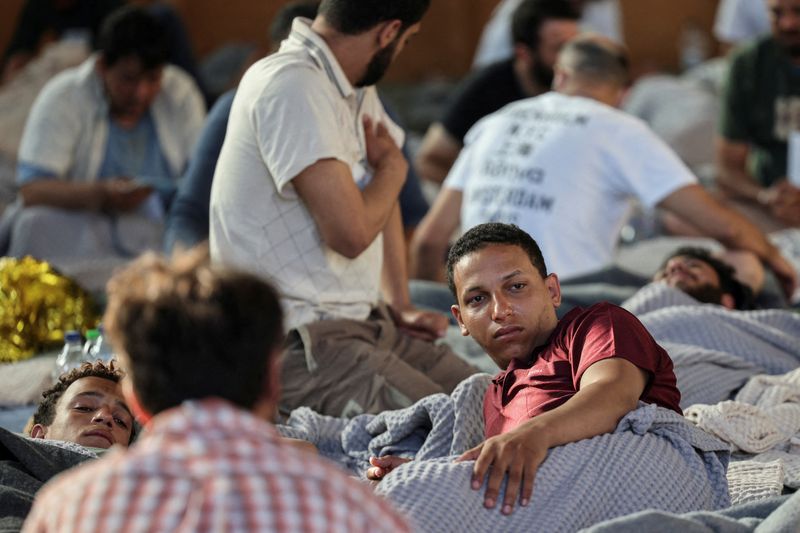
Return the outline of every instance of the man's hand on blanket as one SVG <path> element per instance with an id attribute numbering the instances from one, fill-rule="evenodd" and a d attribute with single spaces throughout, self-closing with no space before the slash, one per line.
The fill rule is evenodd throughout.
<path id="1" fill-rule="evenodd" d="M 444 336 L 446 333 L 449 322 L 448 317 L 443 314 L 436 312 L 422 310 L 411 307 L 400 309 L 390 306 L 392 317 L 398 328 L 411 336 L 432 342 Z"/>
<path id="2" fill-rule="evenodd" d="M 500 488 L 504 478 L 508 473 L 508 482 L 501 512 L 507 515 L 512 513 L 518 497 L 522 506 L 527 506 L 532 496 L 534 479 L 539 466 L 545 459 L 550 446 L 545 434 L 528 425 L 523 425 L 511 431 L 491 438 L 460 456 L 457 461 L 475 460 L 471 485 L 473 490 L 479 490 L 491 466 L 484 502 L 486 508 L 493 509 L 496 505 Z"/>
<path id="3" fill-rule="evenodd" d="M 380 457 L 371 457 L 369 461 L 372 467 L 367 470 L 366 475 L 367 479 L 374 481 L 380 481 L 393 470 L 401 465 L 411 461 L 413 459 L 404 458 L 396 456 L 382 456 Z"/>

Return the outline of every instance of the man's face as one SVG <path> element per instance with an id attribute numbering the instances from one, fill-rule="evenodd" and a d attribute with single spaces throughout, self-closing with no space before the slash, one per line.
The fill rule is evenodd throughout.
<path id="1" fill-rule="evenodd" d="M 397 35 L 393 41 L 383 48 L 375 53 L 367 66 L 366 72 L 361 79 L 356 82 L 356 87 L 366 87 L 374 85 L 380 81 L 388 70 L 392 63 L 404 48 L 408 42 L 420 29 L 420 24 L 418 23 L 411 26 L 401 33 Z"/>
<path id="2" fill-rule="evenodd" d="M 87 447 L 108 448 L 115 444 L 127 446 L 130 440 L 133 424 L 133 418 L 122 397 L 119 384 L 108 379 L 97 377 L 87 377 L 76 380 L 68 387 L 56 404 L 54 420 L 50 426 L 44 428 L 43 438 L 73 442 Z"/>
<path id="3" fill-rule="evenodd" d="M 668 260 L 663 269 L 657 273 L 654 279 L 665 283 L 684 292 L 699 301 L 706 303 L 721 304 L 723 295 L 720 285 L 720 280 L 719 276 L 712 266 L 702 260 L 688 256 L 677 256 Z"/>
<path id="4" fill-rule="evenodd" d="M 768 0 L 771 17 L 772 29 L 773 36 L 784 48 L 789 54 L 795 57 L 800 56 L 800 0 Z"/>
<path id="5" fill-rule="evenodd" d="M 458 322 L 463 335 L 470 335 L 478 342 L 501 369 L 505 369 L 513 358 L 528 359 L 535 348 L 545 343 L 557 324 L 556 309 L 561 300 L 560 289 L 557 277 L 552 274 L 543 279 L 523 249 L 515 245 L 491 244 L 462 258 L 454 267 L 453 272 L 458 304 L 452 307 L 452 311 Z"/>
<path id="6" fill-rule="evenodd" d="M 128 56 L 120 59 L 110 66 L 106 66 L 101 59 L 98 63 L 98 67 L 107 95 L 112 116 L 127 121 L 136 122 L 148 111 L 161 89 L 163 67 L 148 70 L 144 69 L 139 59 L 134 56 Z"/>
<path id="7" fill-rule="evenodd" d="M 554 68 L 561 48 L 579 34 L 579 27 L 576 21 L 565 19 L 551 19 L 545 21 L 540 28 L 539 37 L 539 44 L 536 50 L 532 51 L 533 61 L 531 74 L 538 85 L 549 89 L 552 85 L 554 74 Z"/>

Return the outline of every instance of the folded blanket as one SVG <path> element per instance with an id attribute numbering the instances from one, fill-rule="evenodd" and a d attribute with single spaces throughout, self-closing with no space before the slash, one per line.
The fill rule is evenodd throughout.
<path id="1" fill-rule="evenodd" d="M 338 462 L 363 478 L 371 455 L 393 454 L 416 458 L 391 473 L 378 485 L 376 492 L 388 498 L 424 531 L 485 531 L 498 528 L 505 530 L 572 531 L 612 517 L 650 508 L 679 512 L 726 507 L 729 502 L 725 472 L 729 455 L 727 445 L 696 428 L 674 412 L 652 405 L 642 404 L 620 422 L 615 432 L 552 449 L 538 471 L 531 503 L 508 516 L 483 508 L 483 489 L 476 491 L 469 488 L 473 462 L 453 463 L 454 458 L 483 440 L 482 399 L 490 378 L 486 375 L 477 375 L 463 382 L 451 396 L 436 395 L 425 398 L 406 409 L 373 415 L 363 415 L 348 421 L 323 417 L 305 409 L 294 411 L 286 427 L 278 428 L 283 435 L 310 439 L 318 446 L 322 454 Z"/>
<path id="2" fill-rule="evenodd" d="M 758 375 L 752 378 L 736 395 L 734 400 L 711 405 L 694 405 L 685 410 L 685 416 L 706 431 L 732 445 L 734 451 L 743 452 L 731 466 L 728 473 L 732 502 L 737 503 L 780 495 L 785 485 L 791 488 L 800 487 L 800 368 L 781 376 Z"/>

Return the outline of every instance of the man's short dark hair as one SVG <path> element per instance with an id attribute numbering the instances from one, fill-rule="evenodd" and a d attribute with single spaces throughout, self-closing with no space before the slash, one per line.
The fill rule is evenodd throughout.
<path id="1" fill-rule="evenodd" d="M 720 259 L 712 255 L 711 251 L 705 248 L 688 246 L 679 248 L 667 257 L 660 268 L 663 271 L 670 260 L 676 257 L 689 257 L 703 262 L 709 265 L 718 275 L 720 282 L 719 291 L 723 294 L 730 294 L 734 299 L 736 309 L 741 310 L 755 309 L 755 297 L 752 289 L 735 278 L 735 272 L 734 268 Z"/>
<path id="2" fill-rule="evenodd" d="M 137 57 L 145 70 L 151 70 L 162 66 L 167 63 L 169 55 L 169 42 L 164 28 L 157 18 L 142 8 L 134 6 L 125 6 L 111 13 L 101 27 L 98 39 L 98 48 L 106 66 L 112 66 L 121 59 L 129 57 Z"/>
<path id="3" fill-rule="evenodd" d="M 319 1 L 300 0 L 288 3 L 280 9 L 273 19 L 269 29 L 269 38 L 273 46 L 279 45 L 290 33 L 293 20 L 298 17 L 302 17 L 311 19 L 315 19 L 319 6 Z"/>
<path id="4" fill-rule="evenodd" d="M 269 284 L 252 274 L 232 271 L 210 265 L 207 249 L 198 248 L 187 252 L 179 252 L 170 261 L 154 253 L 146 254 L 115 275 L 108 283 L 109 298 L 104 323 L 112 343 L 127 360 L 128 372 L 138 399 L 146 410 L 153 415 L 192 399 L 221 398 L 249 410 L 263 397 L 268 380 L 272 355 L 283 343 L 283 315 L 277 294 Z"/>
<path id="5" fill-rule="evenodd" d="M 42 399 L 33 416 L 33 424 L 40 424 L 47 427 L 53 424 L 56 414 L 56 406 L 66 390 L 75 382 L 83 378 L 94 377 L 105 379 L 119 384 L 125 374 L 122 370 L 117 367 L 113 360 L 106 364 L 102 361 L 86 362 L 59 377 L 56 383 L 42 393 Z M 131 432 L 130 443 L 134 442 L 136 435 L 136 424 L 134 424 Z"/>
<path id="6" fill-rule="evenodd" d="M 492 222 L 478 225 L 472 228 L 462 235 L 450 249 L 448 255 L 446 268 L 448 285 L 454 297 L 458 300 L 454 279 L 454 267 L 464 257 L 489 245 L 497 244 L 518 246 L 526 253 L 543 279 L 547 277 L 547 268 L 541 251 L 537 243 L 531 236 L 516 225 Z"/>
<path id="7" fill-rule="evenodd" d="M 362 33 L 381 23 L 394 20 L 401 20 L 402 28 L 405 29 L 419 22 L 429 7 L 430 0 L 322 0 L 319 9 L 319 14 L 338 31 L 344 34 L 355 35 Z"/>
<path id="8" fill-rule="evenodd" d="M 511 26 L 512 44 L 523 44 L 533 50 L 537 50 L 540 43 L 540 31 L 545 22 L 549 20 L 579 20 L 580 15 L 570 2 L 565 0 L 523 0 L 521 4 L 516 8 L 512 16 Z"/>
<path id="9" fill-rule="evenodd" d="M 621 87 L 628 85 L 629 81 L 629 60 L 626 48 L 603 37 L 588 35 L 573 39 L 564 46 L 559 55 L 558 63 L 563 68 L 568 68 L 576 75 L 593 82 L 615 85 Z"/>

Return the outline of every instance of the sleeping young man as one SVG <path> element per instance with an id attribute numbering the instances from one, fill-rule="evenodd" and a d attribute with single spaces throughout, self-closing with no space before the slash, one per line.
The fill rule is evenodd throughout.
<path id="1" fill-rule="evenodd" d="M 524 506 L 530 503 L 536 473 L 551 448 L 612 432 L 622 418 L 643 400 L 680 413 L 680 397 L 671 359 L 633 315 L 619 307 L 606 303 L 575 309 L 558 321 L 555 313 L 561 298 L 558 276 L 547 271 L 539 246 L 529 235 L 514 225 L 490 223 L 473 227 L 451 248 L 447 263 L 448 284 L 458 303 L 451 308 L 463 334 L 472 336 L 501 368 L 486 392 L 484 403 L 485 441 L 462 455 L 458 461 L 475 460 L 471 484 L 477 491 L 489 475 L 483 504 L 489 509 L 501 505 L 502 514 L 511 514 L 517 502 Z M 372 459 L 368 477 L 378 480 L 408 459 L 389 456 Z M 502 503 L 497 501 L 505 475 L 509 478 Z"/>

